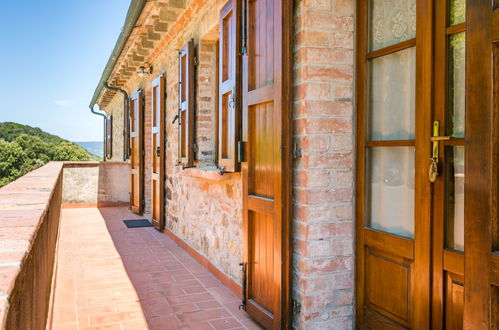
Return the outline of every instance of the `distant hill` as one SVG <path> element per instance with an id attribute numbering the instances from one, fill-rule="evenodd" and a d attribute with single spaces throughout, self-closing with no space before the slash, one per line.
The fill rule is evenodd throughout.
<path id="1" fill-rule="evenodd" d="M 0 140 L 4 140 L 7 142 L 12 142 L 16 140 L 19 136 L 24 135 L 38 137 L 44 142 L 58 146 L 64 143 L 68 143 L 73 144 L 75 148 L 80 148 L 80 146 L 74 143 L 64 139 L 60 137 L 46 132 L 38 128 L 11 122 L 4 122 L 0 124 Z M 82 148 L 85 149 L 85 153 L 88 153 L 90 160 L 94 161 L 98 161 L 102 160 L 102 156 L 103 152 L 96 153 L 89 151 L 84 147 Z"/>
<path id="2" fill-rule="evenodd" d="M 13 142 L 19 135 L 24 134 L 30 136 L 35 136 L 39 137 L 43 141 L 49 143 L 58 145 L 64 142 L 70 142 L 59 137 L 45 132 L 38 128 L 11 122 L 0 123 L 0 138 L 8 142 Z"/>
<path id="3" fill-rule="evenodd" d="M 103 156 L 103 142 L 101 141 L 89 141 L 87 142 L 73 142 L 76 144 L 84 148 L 89 152 L 102 158 Z"/>
<path id="4" fill-rule="evenodd" d="M 102 159 L 99 156 L 89 153 L 85 148 L 54 135 L 45 132 L 40 129 L 24 125 L 8 122 L 0 123 L 0 188 L 25 174 L 51 161 L 94 161 Z"/>

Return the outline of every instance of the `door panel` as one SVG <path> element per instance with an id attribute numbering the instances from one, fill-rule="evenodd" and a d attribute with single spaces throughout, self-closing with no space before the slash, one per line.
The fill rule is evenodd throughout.
<path id="1" fill-rule="evenodd" d="M 144 175 L 143 152 L 143 92 L 139 90 L 131 95 L 130 110 L 131 121 L 130 142 L 131 153 L 130 166 L 131 171 L 130 186 L 130 207 L 133 212 L 141 215 L 143 211 L 143 185 Z"/>
<path id="2" fill-rule="evenodd" d="M 357 206 L 357 321 L 359 328 L 429 328 L 431 219 L 430 186 L 428 179 L 428 157 L 430 150 L 432 57 L 432 0 L 365 0 L 358 2 L 358 24 L 359 28 L 357 74 Z"/>
<path id="3" fill-rule="evenodd" d="M 152 137 L 151 149 L 152 157 L 152 173 L 151 177 L 152 181 L 152 224 L 159 230 L 163 230 L 165 221 L 164 218 L 164 192 L 165 170 L 165 78 L 162 74 L 152 82 L 152 95 L 151 99 L 152 105 L 152 113 L 153 115 L 151 123 L 152 127 L 151 131 Z"/>
<path id="4" fill-rule="evenodd" d="M 411 316 L 412 294 L 411 290 L 412 264 L 411 260 L 391 255 L 368 248 L 366 252 L 366 274 L 366 298 L 367 306 L 379 313 L 385 315 L 403 325 L 406 326 L 410 324 Z"/>
<path id="5" fill-rule="evenodd" d="M 464 329 L 499 329 L 499 277 L 499 219 L 499 94 L 499 1 L 468 1 L 466 12 L 466 48 L 470 51 L 466 52 L 466 134 L 465 167 L 466 171 L 464 192 L 465 196 L 464 217 L 465 217 L 464 230 L 465 253 L 464 258 L 465 287 L 464 302 Z"/>
<path id="6" fill-rule="evenodd" d="M 247 312 L 265 328 L 272 329 L 288 328 L 290 324 L 290 245 L 289 232 L 290 200 L 291 154 L 289 149 L 291 137 L 290 112 L 290 80 L 291 68 L 289 44 L 292 3 L 286 0 L 248 0 L 243 3 L 243 15 L 247 39 L 243 41 L 243 91 L 242 138 L 245 143 L 245 158 L 242 164 L 243 190 L 243 222 L 244 230 L 243 259 L 247 267 L 246 295 L 245 299 Z"/>

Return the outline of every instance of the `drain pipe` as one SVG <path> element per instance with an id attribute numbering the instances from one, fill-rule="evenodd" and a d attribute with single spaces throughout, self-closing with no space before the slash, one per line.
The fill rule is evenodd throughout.
<path id="1" fill-rule="evenodd" d="M 104 81 L 103 86 L 107 89 L 111 91 L 121 93 L 124 97 L 124 114 L 123 119 L 124 123 L 123 130 L 123 160 L 126 161 L 129 157 L 129 147 L 128 134 L 127 136 L 128 130 L 127 130 L 129 123 L 129 98 L 128 93 L 124 90 L 120 88 L 117 88 L 109 86 L 108 81 Z"/>
<path id="2" fill-rule="evenodd" d="M 96 115 L 102 116 L 104 119 L 103 124 L 103 128 L 104 146 L 104 152 L 103 156 L 104 162 L 106 159 L 106 149 L 105 151 L 106 146 L 105 139 L 106 133 L 106 129 L 105 124 L 106 126 L 106 121 L 105 121 L 107 117 L 106 115 L 100 112 L 95 111 L 94 108 L 95 107 L 90 107 L 91 112 Z"/>

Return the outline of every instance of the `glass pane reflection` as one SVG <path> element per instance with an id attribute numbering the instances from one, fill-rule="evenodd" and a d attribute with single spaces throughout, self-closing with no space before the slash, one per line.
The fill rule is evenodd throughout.
<path id="1" fill-rule="evenodd" d="M 452 147 L 446 147 L 445 154 L 446 152 L 446 205 L 447 247 L 457 250 L 462 251 L 464 250 L 464 181 L 465 177 L 464 166 L 465 156 L 464 158 L 465 148 L 462 146 L 456 146 Z"/>
<path id="2" fill-rule="evenodd" d="M 368 138 L 371 140 L 405 140 L 414 139 L 415 133 L 415 91 L 416 49 L 413 47 L 371 60 L 369 64 L 368 98 L 369 106 Z"/>
<path id="3" fill-rule="evenodd" d="M 367 154 L 367 212 L 368 226 L 372 228 L 405 237 L 413 238 L 414 234 L 414 172 L 415 147 L 378 147 L 368 149 Z"/>

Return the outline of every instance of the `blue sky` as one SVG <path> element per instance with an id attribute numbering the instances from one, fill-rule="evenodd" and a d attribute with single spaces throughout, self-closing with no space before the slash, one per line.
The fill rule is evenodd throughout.
<path id="1" fill-rule="evenodd" d="M 102 117 L 91 114 L 88 105 L 121 30 L 130 1 L 126 0 L 28 0 L 18 1 L 3 1 L 0 13 L 0 62 L 2 66 L 0 77 L 0 122 L 11 121 L 36 127 L 72 141 L 102 141 Z"/>

